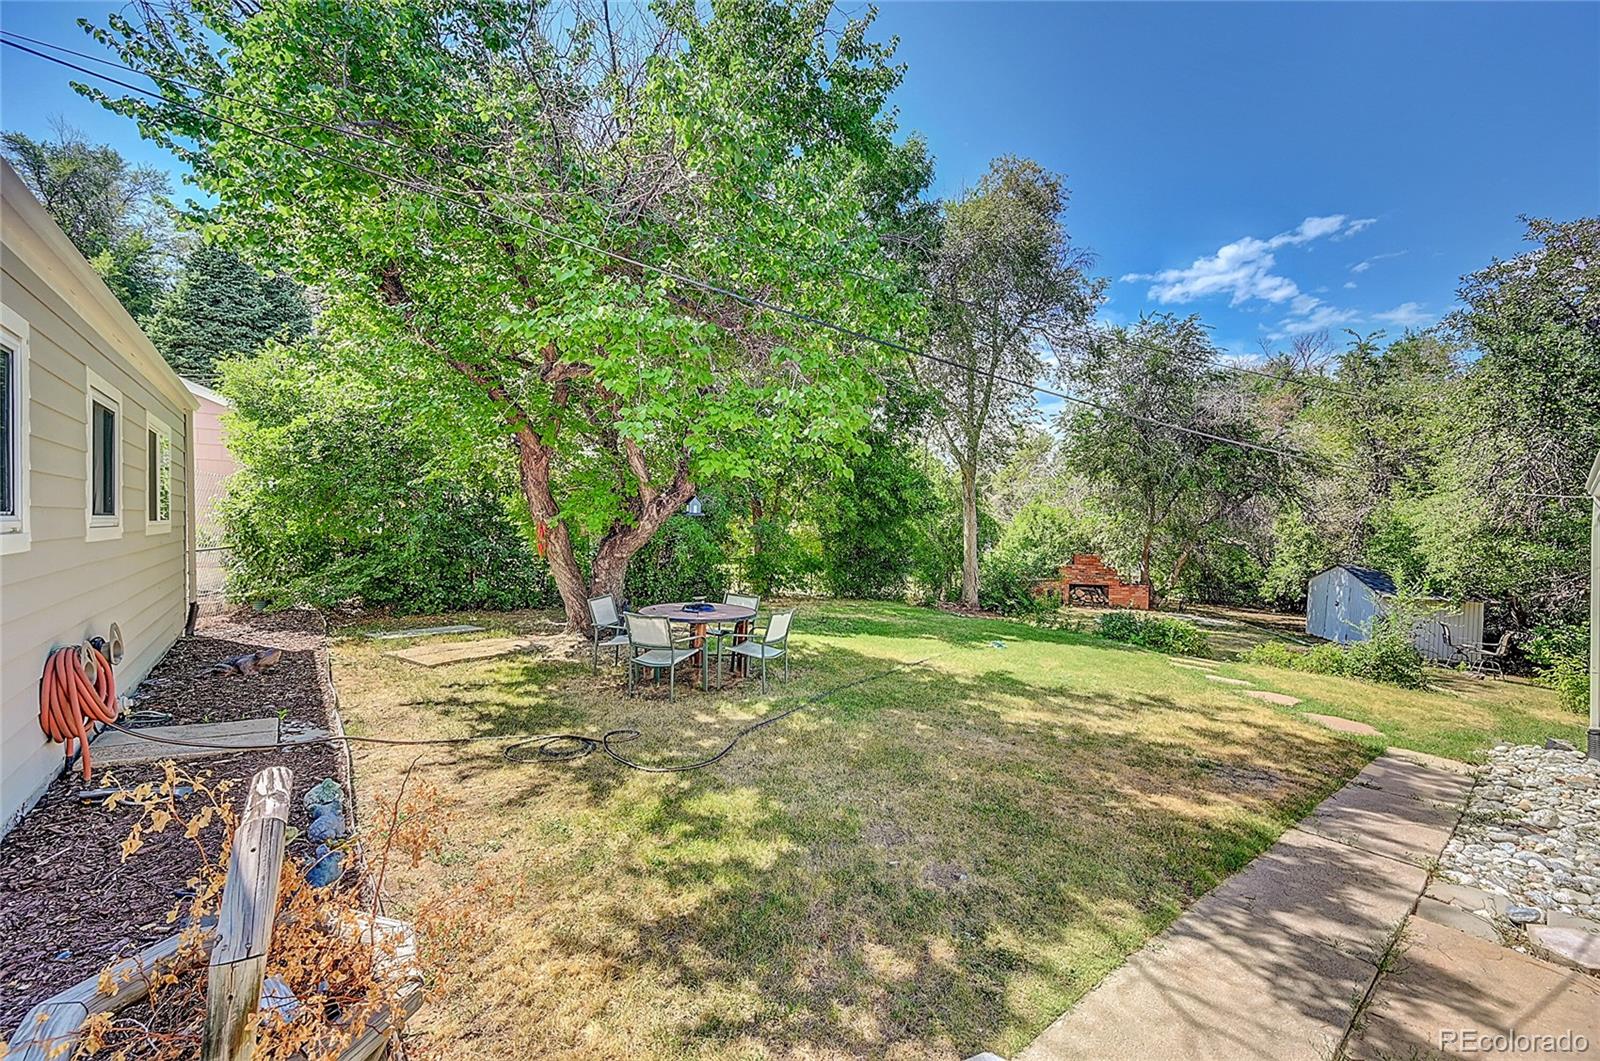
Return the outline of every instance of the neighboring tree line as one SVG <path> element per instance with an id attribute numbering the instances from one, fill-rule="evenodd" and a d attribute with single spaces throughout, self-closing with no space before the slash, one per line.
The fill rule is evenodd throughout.
<path id="1" fill-rule="evenodd" d="M 1579 487 L 1600 440 L 1600 221 L 1529 222 L 1530 251 L 1463 278 L 1459 312 L 1434 330 L 1400 336 L 1304 337 L 1248 373 L 1226 367 L 1201 320 L 1156 314 L 1117 328 L 1093 323 L 1104 288 L 1065 226 L 1066 181 L 1027 159 L 998 158 L 975 187 L 945 203 L 925 198 L 932 165 L 920 140 L 899 134 L 886 102 L 903 72 L 860 20 L 838 20 L 826 6 L 739 0 L 704 10 L 674 3 L 620 32 L 583 3 L 542 25 L 495 6 L 369 2 L 312 10 L 284 4 L 252 13 L 139 4 L 95 32 L 130 64 L 228 97 L 229 124 L 171 102 L 101 98 L 163 143 L 179 143 L 212 207 L 189 204 L 180 222 L 214 241 L 161 280 L 116 282 L 151 295 L 142 319 L 172 362 L 220 373 L 240 412 L 234 441 L 248 472 L 231 506 L 236 591 L 265 599 L 431 607 L 561 602 L 578 628 L 591 592 L 648 600 L 741 587 L 951 601 L 1021 612 L 1034 607 L 1034 585 L 1075 551 L 1094 550 L 1166 599 L 1300 606 L 1308 576 L 1339 560 L 1385 567 L 1421 590 L 1495 601 L 1494 623 L 1539 635 L 1535 651 L 1570 642 L 1584 605 L 1587 522 Z M 157 262 L 163 240 L 139 227 L 140 211 L 87 211 L 82 246 L 110 283 L 119 262 Z M 108 202 L 157 200 L 152 175 L 63 140 L 62 154 L 97 160 Z M 47 202 L 66 194 L 42 145 L 7 140 Z M 1027 387 L 1039 381 L 1076 397 L 1048 420 Z M 317 291 L 315 335 L 299 290 Z"/>
<path id="2" fill-rule="evenodd" d="M 78 131 L 59 124 L 52 139 L 37 140 L 19 132 L 0 133 L 0 151 L 170 364 L 182 376 L 208 385 L 216 382 L 216 363 L 227 358 L 254 354 L 269 340 L 292 340 L 310 333 L 312 318 L 303 290 L 282 274 L 261 274 L 233 251 L 187 238 L 175 227 L 168 178 L 159 168 L 130 164 L 113 146 L 89 144 Z"/>

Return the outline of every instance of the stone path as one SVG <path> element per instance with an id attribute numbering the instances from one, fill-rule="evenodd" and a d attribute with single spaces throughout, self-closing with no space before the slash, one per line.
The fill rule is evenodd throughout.
<path id="1" fill-rule="evenodd" d="M 1381 736 L 1381 732 L 1376 728 L 1364 723 L 1336 716 L 1308 712 L 1301 716 L 1335 731 L 1358 735 L 1371 736 Z"/>
<path id="2" fill-rule="evenodd" d="M 1018 1061 L 1093 1058 L 1273 1059 L 1322 1061 L 1338 1052 L 1360 1000 L 1369 995 L 1388 947 L 1421 895 L 1431 862 L 1447 841 L 1471 784 L 1470 777 L 1441 761 L 1390 754 L 1380 757 L 1252 863 L 1205 896 L 1062 1016 L 1018 1056 Z"/>

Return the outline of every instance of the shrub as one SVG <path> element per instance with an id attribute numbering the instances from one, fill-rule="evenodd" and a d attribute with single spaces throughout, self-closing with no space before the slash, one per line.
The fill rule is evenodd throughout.
<path id="1" fill-rule="evenodd" d="M 1344 651 L 1345 677 L 1415 689 L 1423 687 L 1425 683 L 1423 659 L 1410 639 L 1390 632 L 1383 632 L 1365 641 L 1353 642 Z"/>
<path id="2" fill-rule="evenodd" d="M 1281 641 L 1269 641 L 1255 646 L 1243 656 L 1243 662 L 1278 667 L 1284 669 L 1297 669 L 1298 655 Z"/>
<path id="3" fill-rule="evenodd" d="M 1101 637 L 1167 653 L 1194 655 L 1204 652 L 1208 645 L 1208 638 L 1198 627 L 1184 620 L 1123 610 L 1105 613 L 1098 620 L 1096 631 Z"/>
<path id="4" fill-rule="evenodd" d="M 505 446 L 485 444 L 454 449 L 429 426 L 410 417 L 366 382 L 321 364 L 314 349 L 270 346 L 254 359 L 221 363 L 223 390 L 235 403 L 227 424 L 230 449 L 241 464 L 221 505 L 230 597 L 276 606 L 328 606 L 353 600 L 412 613 L 481 608 L 505 609 L 541 605 L 556 599 L 547 568 L 537 559 Z"/>
<path id="5" fill-rule="evenodd" d="M 649 542 L 634 555 L 628 569 L 624 594 L 631 608 L 667 601 L 683 601 L 703 596 L 710 600 L 720 600 L 730 587 L 725 555 L 727 532 L 726 506 L 717 498 L 702 495 L 702 515 L 696 516 L 680 513 L 670 518 Z"/>
<path id="6" fill-rule="evenodd" d="M 1267 642 L 1256 646 L 1244 656 L 1244 662 L 1333 676 L 1346 677 L 1418 689 L 1425 683 L 1421 656 L 1409 641 L 1388 634 L 1346 646 L 1331 642 L 1320 644 L 1305 652 L 1298 653 L 1282 642 Z"/>
<path id="7" fill-rule="evenodd" d="M 1527 655 L 1536 664 L 1536 680 L 1555 690 L 1562 705 L 1578 714 L 1588 711 L 1590 673 L 1588 669 L 1589 627 L 1581 623 L 1539 626 L 1526 648 Z"/>

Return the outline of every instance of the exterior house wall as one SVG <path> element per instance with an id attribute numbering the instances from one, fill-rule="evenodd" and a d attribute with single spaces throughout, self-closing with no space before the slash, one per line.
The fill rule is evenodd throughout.
<path id="1" fill-rule="evenodd" d="M 8 165 L 0 165 L 0 294 L 8 345 L 21 344 L 27 356 L 19 374 L 25 456 L 18 469 L 25 532 L 0 535 L 0 833 L 37 797 L 63 766 L 62 747 L 46 740 L 38 723 L 38 682 L 50 650 L 106 633 L 113 620 L 121 626 L 127 651 L 115 674 L 119 692 L 136 685 L 182 632 L 187 604 L 191 398 L 137 327 Z M 89 527 L 89 388 L 92 384 L 117 392 L 119 451 L 117 493 L 120 529 Z M 153 422 L 171 434 L 170 522 L 147 521 L 148 432 Z"/>
<path id="2" fill-rule="evenodd" d="M 240 468 L 226 444 L 222 417 L 231 410 L 231 404 L 224 396 L 204 385 L 185 379 L 184 384 L 199 404 L 194 414 L 194 451 L 195 455 L 194 500 L 196 535 L 195 595 L 204 611 L 222 604 L 226 572 L 223 562 L 222 527 L 218 507 L 227 491 L 229 480 Z"/>

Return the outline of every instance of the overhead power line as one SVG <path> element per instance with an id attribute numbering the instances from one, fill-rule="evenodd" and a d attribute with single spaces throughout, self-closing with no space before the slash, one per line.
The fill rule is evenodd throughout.
<path id="1" fill-rule="evenodd" d="M 1252 442 L 1118 408 L 1085 397 L 982 369 L 720 284 L 693 277 L 669 265 L 655 264 L 549 228 L 536 222 L 489 213 L 495 221 L 516 224 L 554 240 L 666 278 L 689 287 L 911 357 L 920 358 L 1104 413 L 1224 444 L 1326 467 L 1355 466 L 1296 449 Z M 288 140 L 271 132 L 207 110 L 186 99 L 180 100 L 40 51 L 9 38 L 23 36 L 8 30 L 0 30 L 0 42 L 55 64 L 241 130 L 297 152 L 363 174 L 384 184 L 399 185 L 413 192 L 446 197 L 483 214 L 487 208 L 478 196 L 415 178 L 395 178 L 363 164 Z M 413 148 L 312 119 L 303 119 L 266 105 L 237 100 L 258 109 L 283 116 L 297 124 L 317 126 L 344 136 L 371 139 L 390 148 L 412 152 Z M 181 85 L 204 95 L 236 100 L 226 94 L 135 69 L 44 42 L 38 43 L 151 78 Z M 1583 499 L 1588 495 L 1523 492 L 1521 496 L 1536 496 L 1562 500 Z M 493 191 L 486 193 L 508 200 L 506 193 Z"/>
<path id="2" fill-rule="evenodd" d="M 415 145 L 392 141 L 367 130 L 336 124 L 215 89 L 209 89 L 175 77 L 144 70 L 84 51 L 0 27 L 0 34 L 104 66 L 149 78 L 158 82 L 253 108 L 308 128 L 317 128 L 345 138 L 353 138 L 414 156 L 423 155 Z M 1318 389 L 1359 397 L 1359 391 L 1316 375 L 1306 376 L 1276 373 L 1263 369 L 1211 359 L 1211 364 L 1219 370 L 1250 375 L 1284 384 Z M 814 255 L 790 246 L 762 246 L 761 250 L 769 253 L 775 250 L 792 259 L 801 259 L 829 274 L 841 273 L 878 285 L 896 285 L 899 278 L 872 275 L 834 262 L 824 262 Z M 587 193 L 558 190 L 539 190 L 522 194 L 548 198 L 577 198 L 593 201 Z M 784 206 L 758 190 L 740 187 L 746 195 L 780 209 Z M 1118 340 L 1143 349 L 1161 349 L 1157 345 L 1122 335 Z M 972 308 L 984 308 L 973 301 L 948 294 L 934 296 Z M 719 233 L 716 238 L 728 245 L 751 250 L 749 244 Z M 836 246 L 844 247 L 842 241 L 832 240 Z M 158 96 L 165 102 L 175 102 L 164 96 Z M 507 197 L 509 193 L 497 191 L 497 195 Z M 441 161 L 423 154 L 431 162 Z M 1089 329 L 1084 336 L 1098 334 Z M 811 226 L 826 238 L 833 238 Z"/>

